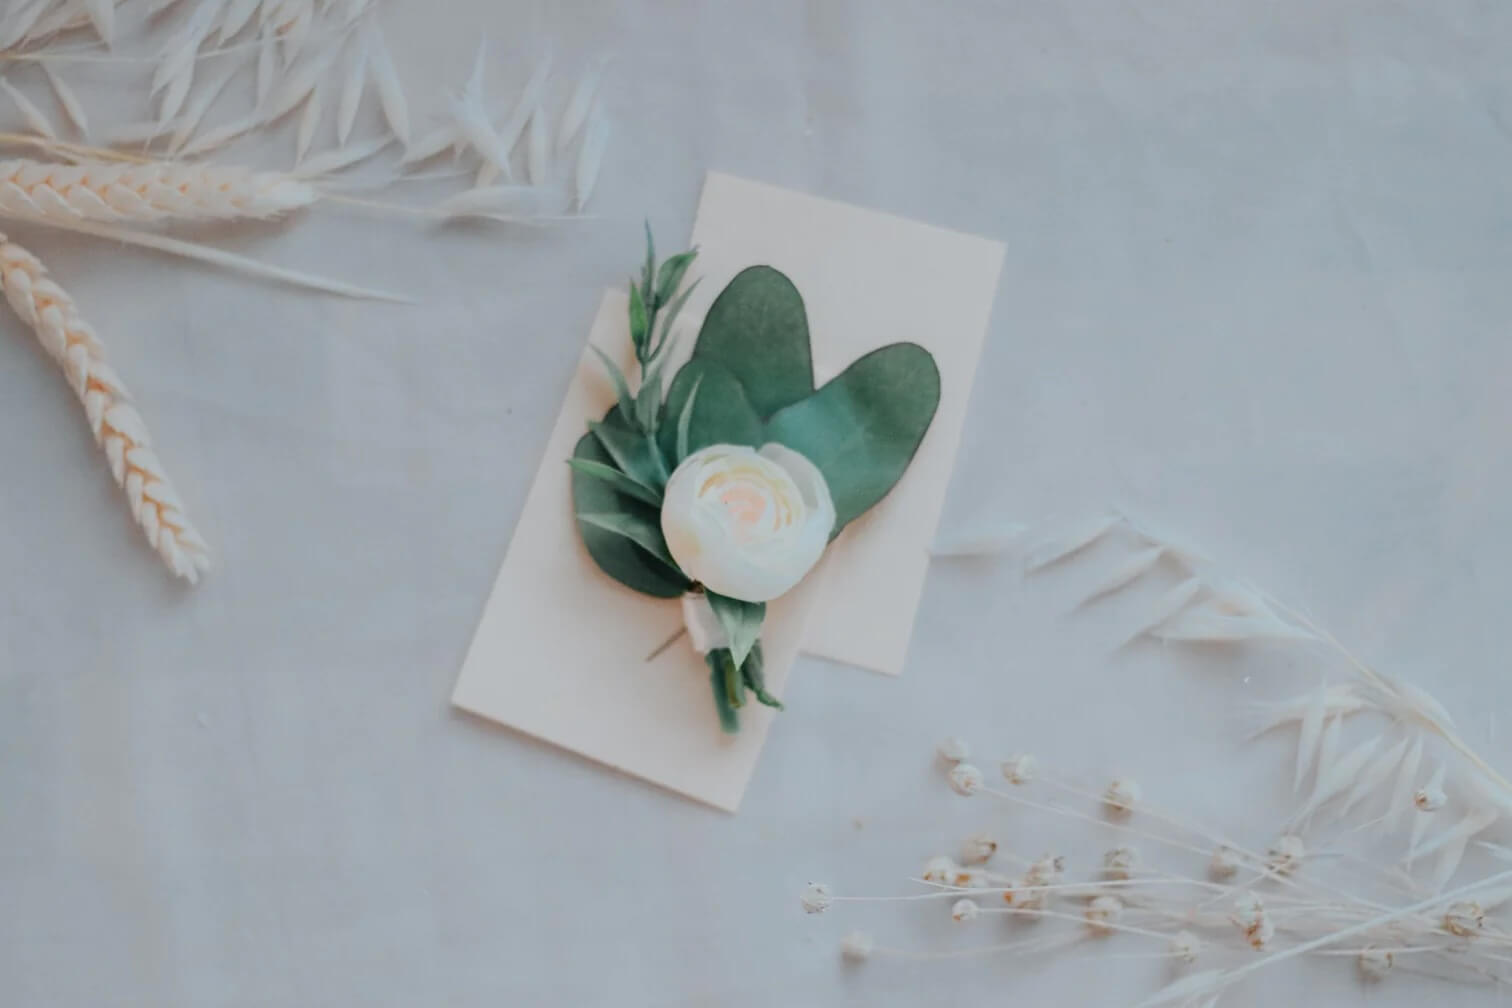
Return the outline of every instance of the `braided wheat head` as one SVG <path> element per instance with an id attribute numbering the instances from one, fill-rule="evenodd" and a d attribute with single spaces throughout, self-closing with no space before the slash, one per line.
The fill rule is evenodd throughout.
<path id="1" fill-rule="evenodd" d="M 308 183 L 283 173 L 254 171 L 242 167 L 165 162 L 131 163 L 96 162 L 65 164 L 16 159 L 0 161 L 0 215 L 45 223 L 99 222 L 108 223 L 154 223 L 169 220 L 221 220 L 271 217 L 314 203 L 318 194 Z"/>
<path id="2" fill-rule="evenodd" d="M 173 573 L 194 583 L 209 566 L 208 547 L 186 518 L 181 501 L 162 470 L 144 424 L 123 384 L 106 361 L 103 347 L 93 329 L 80 317 L 72 298 L 50 278 L 40 261 L 0 234 L 0 287 L 12 308 L 33 330 L 45 350 L 59 365 L 83 405 L 93 433 L 106 454 L 113 475 L 126 494 L 132 514 Z"/>

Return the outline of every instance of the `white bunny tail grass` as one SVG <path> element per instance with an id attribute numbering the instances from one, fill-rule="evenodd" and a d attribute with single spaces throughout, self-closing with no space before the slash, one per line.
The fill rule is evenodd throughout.
<path id="1" fill-rule="evenodd" d="M 313 203 L 319 194 L 306 182 L 282 173 L 255 171 L 239 167 L 166 162 L 132 163 L 91 162 L 64 164 L 18 159 L 0 162 L 0 215 L 44 223 L 88 221 L 107 223 L 155 223 L 167 220 L 223 220 L 273 217 Z"/>
<path id="2" fill-rule="evenodd" d="M 25 250 L 0 235 L 0 287 L 12 308 L 33 330 L 46 352 L 57 362 L 83 405 L 95 438 L 105 452 L 114 478 L 126 493 L 131 513 L 172 572 L 194 584 L 209 567 L 208 547 L 184 514 L 183 504 L 164 473 L 151 444 L 150 436 L 126 389 L 105 359 L 104 348 L 92 328 L 81 318 L 71 297 L 50 278 L 42 264 Z"/>

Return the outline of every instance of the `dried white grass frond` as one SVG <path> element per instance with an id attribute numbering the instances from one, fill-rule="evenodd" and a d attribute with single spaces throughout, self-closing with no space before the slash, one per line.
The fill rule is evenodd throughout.
<path id="1" fill-rule="evenodd" d="M 544 105 L 538 103 L 531 116 L 527 144 L 527 179 L 531 185 L 540 186 L 545 185 L 550 181 L 551 169 L 550 125 Z"/>
<path id="2" fill-rule="evenodd" d="M 557 137 L 557 152 L 565 152 L 586 125 L 598 93 L 603 74 L 608 62 L 607 58 L 600 58 L 590 62 L 579 79 L 564 110 Z"/>
<path id="3" fill-rule="evenodd" d="M 6 79 L 0 77 L 0 85 L 22 116 L 28 127 L 41 136 L 53 140 L 58 139 L 58 133 L 49 119 L 35 104 Z"/>
<path id="4" fill-rule="evenodd" d="M 312 156 L 301 165 L 293 174 L 297 177 L 306 179 L 321 178 L 343 171 L 371 158 L 395 142 L 393 138 L 386 135 L 356 142 Z"/>
<path id="5" fill-rule="evenodd" d="M 364 93 L 367 76 L 367 38 L 365 33 L 359 33 L 350 49 L 338 104 L 337 125 L 338 144 L 346 144 L 354 124 Z"/>
<path id="6" fill-rule="evenodd" d="M 1207 589 L 1200 578 L 1193 577 L 1185 580 L 1163 593 L 1135 628 L 1124 636 L 1125 642 L 1142 636 L 1155 634 L 1161 627 L 1178 616 Z"/>
<path id="7" fill-rule="evenodd" d="M 1033 572 L 1063 560 L 1073 555 L 1098 541 L 1116 526 L 1120 520 L 1117 514 L 1110 513 L 1069 521 L 1057 526 L 1026 547 L 1024 565 L 1026 571 Z"/>
<path id="8" fill-rule="evenodd" d="M 280 267 L 219 249 L 213 246 L 192 242 L 153 232 L 91 222 L 79 221 L 74 223 L 50 222 L 52 226 L 130 245 L 148 248 L 211 265 L 251 277 L 276 281 L 306 290 L 361 300 L 373 300 L 404 304 L 414 303 L 412 299 L 404 295 L 327 278 L 308 272 Z"/>
<path id="9" fill-rule="evenodd" d="M 1412 737 L 1404 737 L 1379 756 L 1370 760 L 1357 776 L 1354 783 L 1339 810 L 1339 817 L 1344 818 L 1359 804 L 1380 791 L 1398 768 L 1413 742 Z"/>
<path id="10" fill-rule="evenodd" d="M 302 164 L 311 146 L 320 123 L 323 109 L 322 92 L 318 82 L 306 101 L 297 132 L 295 160 L 296 164 Z"/>
<path id="11" fill-rule="evenodd" d="M 596 187 L 609 137 L 608 123 L 601 115 L 591 115 L 579 153 L 574 172 L 573 206 L 580 211 L 588 204 Z"/>
<path id="12" fill-rule="evenodd" d="M 270 29 L 264 28 L 259 41 L 255 72 L 255 100 L 257 107 L 264 107 L 271 96 L 277 73 L 276 50 L 276 38 Z"/>
<path id="13" fill-rule="evenodd" d="M 50 278 L 40 261 L 0 235 L 0 286 L 13 309 L 33 330 L 46 352 L 58 363 L 83 406 L 96 439 L 107 456 L 113 476 L 126 493 L 131 513 L 172 573 L 193 583 L 209 566 L 208 547 L 185 516 L 182 501 L 166 477 L 144 425 L 123 384 L 106 361 L 104 348 L 93 329 L 82 319 L 72 298 Z"/>
<path id="14" fill-rule="evenodd" d="M 373 83 L 378 94 L 381 109 L 392 133 L 406 147 L 411 139 L 408 106 L 398 75 L 380 29 L 371 21 L 365 41 Z"/>
<path id="15" fill-rule="evenodd" d="M 167 220 L 218 220 L 273 217 L 314 202 L 318 193 L 307 183 L 282 173 L 258 172 L 238 167 L 188 164 L 174 162 L 60 164 L 23 160 L 0 161 L 0 215 L 45 223 L 81 221 L 151 223 Z"/>
<path id="16" fill-rule="evenodd" d="M 113 43 L 115 24 L 115 0 L 78 0 L 101 40 L 108 47 Z"/>
<path id="17" fill-rule="evenodd" d="M 89 125 L 87 113 L 74 91 L 50 63 L 42 62 L 42 69 L 67 118 L 81 137 L 87 138 L 89 134 Z"/>
<path id="18" fill-rule="evenodd" d="M 1424 753 L 1424 738 L 1419 734 L 1413 740 L 1395 774 L 1389 802 L 1383 821 L 1387 829 L 1396 830 L 1401 828 L 1405 821 L 1404 817 L 1412 813 L 1414 786 Z"/>
<path id="19" fill-rule="evenodd" d="M 553 56 L 549 50 L 540 57 L 521 91 L 511 115 L 498 130 L 505 150 L 512 151 L 521 138 L 536 109 L 543 101 L 553 62 Z"/>
<path id="20" fill-rule="evenodd" d="M 455 220 L 467 218 L 503 220 L 529 219 L 561 212 L 565 201 L 562 192 L 545 187 L 526 185 L 500 185 L 490 187 L 469 189 L 444 200 L 434 208 L 433 215 L 442 220 Z"/>
<path id="21" fill-rule="evenodd" d="M 1327 803 L 1344 794 L 1379 751 L 1381 740 L 1377 737 L 1369 737 L 1335 760 L 1330 752 L 1320 755 L 1314 787 L 1311 796 L 1295 816 L 1294 821 L 1300 825 L 1308 820 Z M 1342 719 L 1336 717 L 1330 721 L 1329 730 L 1325 734 L 1325 740 L 1329 737 L 1328 732 L 1337 732 Z"/>
<path id="22" fill-rule="evenodd" d="M 1313 635 L 1305 629 L 1285 621 L 1273 611 L 1259 595 L 1233 581 L 1212 587 L 1210 595 L 1195 606 L 1191 606 L 1149 631 L 1152 636 L 1167 641 L 1209 642 L 1235 642 L 1259 640 L 1310 640 Z"/>
<path id="23" fill-rule="evenodd" d="M 1107 570 L 1083 595 L 1076 605 L 1083 606 L 1126 587 L 1146 573 L 1154 569 L 1166 550 L 1163 546 L 1157 545 L 1141 550 L 1121 559 Z"/>
<path id="24" fill-rule="evenodd" d="M 452 148 L 459 140 L 459 133 L 454 123 L 447 123 L 428 132 L 407 148 L 401 162 L 403 166 L 417 165 L 441 154 Z"/>

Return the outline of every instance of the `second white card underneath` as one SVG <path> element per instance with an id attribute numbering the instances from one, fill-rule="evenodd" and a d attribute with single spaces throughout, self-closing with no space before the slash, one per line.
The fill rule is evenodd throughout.
<path id="1" fill-rule="evenodd" d="M 752 774 L 774 712 L 753 702 L 742 708 L 740 734 L 731 737 L 720 730 L 705 664 L 683 638 L 650 662 L 644 659 L 681 626 L 680 603 L 640 595 L 601 574 L 580 542 L 574 517 L 567 460 L 590 419 L 600 419 L 615 399 L 601 364 L 585 347 L 452 696 L 457 706 L 720 808 L 735 811 Z M 780 697 L 797 652 L 812 586 L 809 582 L 770 606 L 763 634 L 768 686 Z M 606 294 L 589 339 L 632 373 L 625 294 Z"/>

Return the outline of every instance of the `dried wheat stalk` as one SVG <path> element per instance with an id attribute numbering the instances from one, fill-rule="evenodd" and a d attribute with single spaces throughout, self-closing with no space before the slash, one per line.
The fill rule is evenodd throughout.
<path id="1" fill-rule="evenodd" d="M 81 317 L 71 297 L 50 278 L 42 264 L 27 251 L 0 235 L 0 287 L 12 308 L 33 330 L 45 350 L 59 365 L 83 405 L 93 433 L 107 456 L 113 475 L 126 494 L 132 514 L 173 573 L 193 583 L 209 566 L 208 547 L 184 515 L 182 503 L 163 471 L 144 424 L 123 384 L 105 359 L 104 348 L 92 328 Z"/>
<path id="2" fill-rule="evenodd" d="M 255 171 L 241 167 L 167 162 L 61 164 L 20 159 L 0 161 L 0 215 L 46 223 L 81 221 L 151 223 L 167 220 L 217 220 L 272 217 L 315 202 L 318 193 L 308 183 L 279 172 Z"/>

